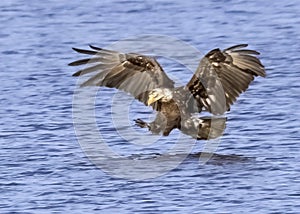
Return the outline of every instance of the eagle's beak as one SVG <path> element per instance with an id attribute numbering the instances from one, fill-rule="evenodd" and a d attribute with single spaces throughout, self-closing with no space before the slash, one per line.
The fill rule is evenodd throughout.
<path id="1" fill-rule="evenodd" d="M 151 94 L 150 93 L 149 98 L 147 102 L 148 107 L 149 106 L 163 97 L 162 95 L 157 95 Z"/>

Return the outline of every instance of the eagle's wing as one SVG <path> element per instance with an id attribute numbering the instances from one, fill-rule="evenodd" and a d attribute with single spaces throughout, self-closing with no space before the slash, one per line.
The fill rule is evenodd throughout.
<path id="1" fill-rule="evenodd" d="M 265 77 L 266 73 L 264 67 L 256 56 L 260 54 L 254 50 L 243 49 L 248 46 L 244 44 L 239 45 L 233 46 L 222 51 L 219 49 L 215 49 L 206 54 L 201 60 L 196 72 L 186 86 L 192 94 L 199 107 L 203 106 L 210 112 L 214 114 L 222 114 L 229 110 L 231 105 L 233 104 L 238 96 L 247 89 L 249 85 L 253 80 L 255 75 Z"/>
<path id="2" fill-rule="evenodd" d="M 103 86 L 120 89 L 129 93 L 145 104 L 147 104 L 148 96 L 149 92 L 154 89 L 159 87 L 170 88 L 174 88 L 174 82 L 168 77 L 159 64 L 154 58 L 142 55 L 131 53 L 127 54 L 91 46 L 89 47 L 93 50 L 87 50 L 72 48 L 76 51 L 83 54 L 91 55 L 92 57 L 75 61 L 68 65 L 73 66 L 90 64 L 92 65 L 74 73 L 73 76 L 79 76 L 90 73 L 94 74 L 87 80 L 81 84 L 81 87 L 86 86 Z"/>

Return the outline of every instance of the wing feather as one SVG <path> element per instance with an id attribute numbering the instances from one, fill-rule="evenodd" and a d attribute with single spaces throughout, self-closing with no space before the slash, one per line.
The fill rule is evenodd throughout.
<path id="1" fill-rule="evenodd" d="M 197 70 L 187 85 L 187 87 L 193 95 L 194 99 L 198 102 L 198 106 L 203 106 L 210 112 L 214 114 L 222 114 L 229 110 L 231 105 L 235 102 L 237 98 L 242 92 L 246 91 L 250 84 L 254 79 L 255 76 L 260 76 L 265 77 L 266 73 L 264 67 L 260 61 L 256 56 L 260 53 L 254 50 L 242 49 L 248 46 L 245 43 L 240 45 L 236 45 L 223 50 L 215 49 L 206 54 L 201 60 Z"/>
<path id="2" fill-rule="evenodd" d="M 74 66 L 83 65 L 87 64 L 96 63 L 100 61 L 103 63 L 110 63 L 114 61 L 111 59 L 109 59 L 101 57 L 96 57 L 94 58 L 88 58 L 75 61 L 69 64 L 69 66 Z"/>
<path id="3" fill-rule="evenodd" d="M 91 73 L 92 74 L 86 81 L 81 84 L 81 87 L 88 86 L 102 86 L 120 89 L 131 94 L 137 99 L 146 104 L 148 97 L 148 92 L 156 88 L 164 87 L 165 88 L 174 88 L 174 83 L 167 75 L 159 64 L 154 58 L 138 54 L 131 53 L 129 54 L 122 53 L 115 51 L 104 49 L 90 45 L 91 50 L 88 50 L 73 48 L 76 52 L 83 54 L 91 55 L 92 57 L 75 61 L 70 63 L 69 66 L 85 65 L 92 64 L 92 66 L 82 69 L 73 74 L 73 76 L 79 76 Z"/>
<path id="4" fill-rule="evenodd" d="M 115 63 L 111 63 L 109 64 L 99 64 L 89 67 L 86 68 L 78 71 L 73 74 L 72 76 L 78 76 L 86 74 L 97 71 L 101 70 L 105 70 L 113 68 L 115 65 Z"/>

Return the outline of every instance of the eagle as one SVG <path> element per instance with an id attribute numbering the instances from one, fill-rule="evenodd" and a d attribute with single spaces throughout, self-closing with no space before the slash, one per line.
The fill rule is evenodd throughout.
<path id="1" fill-rule="evenodd" d="M 265 69 L 258 57 L 260 53 L 255 50 L 247 49 L 248 44 L 239 44 L 222 50 L 218 48 L 211 50 L 202 58 L 196 71 L 188 83 L 183 86 L 175 87 L 174 81 L 170 79 L 156 59 L 155 57 L 134 53 L 124 53 L 112 50 L 105 49 L 90 45 L 90 50 L 75 48 L 72 49 L 81 54 L 89 55 L 89 57 L 69 63 L 69 66 L 89 65 L 73 74 L 76 77 L 83 75 L 89 76 L 79 87 L 93 86 L 115 88 L 131 94 L 136 99 L 143 103 L 147 106 L 151 106 L 157 113 L 155 120 L 152 122 L 146 122 L 140 119 L 135 119 L 135 124 L 142 128 L 147 128 L 154 134 L 161 134 L 167 137 L 173 129 L 178 129 L 183 133 L 191 136 L 197 139 L 213 139 L 221 136 L 225 128 L 225 124 L 226 118 L 221 116 L 226 112 L 230 110 L 230 106 L 234 103 L 241 93 L 245 92 L 256 76 L 266 77 Z M 213 116 L 199 117 L 197 115 L 204 110 L 207 111 Z"/>

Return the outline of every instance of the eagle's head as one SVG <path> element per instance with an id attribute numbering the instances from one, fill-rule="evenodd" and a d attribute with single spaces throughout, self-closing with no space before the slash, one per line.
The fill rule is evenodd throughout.
<path id="1" fill-rule="evenodd" d="M 168 102 L 172 100 L 173 98 L 173 94 L 171 89 L 167 88 L 157 88 L 149 92 L 148 101 L 147 99 L 147 104 L 148 106 L 154 103 L 155 102 L 159 101 L 164 102 Z"/>

